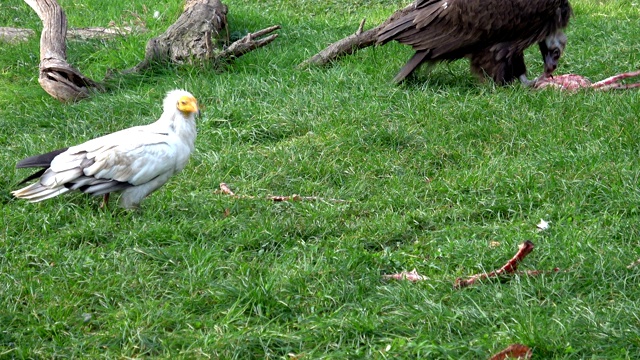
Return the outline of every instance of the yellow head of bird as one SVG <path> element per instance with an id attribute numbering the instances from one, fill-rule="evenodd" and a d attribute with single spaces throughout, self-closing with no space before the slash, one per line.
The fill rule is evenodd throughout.
<path id="1" fill-rule="evenodd" d="M 177 109 L 186 115 L 192 114 L 200 115 L 200 111 L 197 100 L 193 96 L 189 95 L 185 95 L 180 97 L 177 103 Z"/>

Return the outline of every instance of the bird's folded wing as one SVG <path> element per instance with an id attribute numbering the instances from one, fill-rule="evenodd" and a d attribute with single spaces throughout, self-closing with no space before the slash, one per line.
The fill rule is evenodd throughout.
<path id="1" fill-rule="evenodd" d="M 41 180 L 42 184 L 65 183 L 79 177 L 90 177 L 135 185 L 143 184 L 169 171 L 174 171 L 175 165 L 174 157 L 176 149 L 172 144 L 169 134 L 146 132 L 136 128 L 132 128 L 91 140 L 83 144 L 69 148 L 68 151 L 56 157 L 51 164 L 50 171 L 44 174 Z"/>
<path id="2" fill-rule="evenodd" d="M 416 50 L 432 50 L 432 57 L 437 57 L 455 50 L 468 51 L 487 42 L 496 42 L 509 41 L 530 32 L 532 28 L 536 28 L 547 22 L 549 17 L 553 17 L 562 0 L 513 0 L 509 1 L 495 0 L 420 0 L 416 2 L 416 10 L 388 24 L 379 34 L 379 42 L 394 40 L 412 46 Z"/>

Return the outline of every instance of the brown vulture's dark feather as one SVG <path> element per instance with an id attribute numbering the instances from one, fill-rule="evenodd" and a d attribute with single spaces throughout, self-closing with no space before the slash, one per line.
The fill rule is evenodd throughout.
<path id="1" fill-rule="evenodd" d="M 417 52 L 409 61 L 396 77 L 396 81 L 401 81 L 410 74 L 423 62 L 450 61 L 466 57 L 470 58 L 473 72 L 488 76 L 501 85 L 510 82 L 527 73 L 523 56 L 524 49 L 541 41 L 566 27 L 572 12 L 568 0 L 416 0 L 414 10 L 386 25 L 378 34 L 378 43 L 382 44 L 394 40 L 413 47 Z"/>

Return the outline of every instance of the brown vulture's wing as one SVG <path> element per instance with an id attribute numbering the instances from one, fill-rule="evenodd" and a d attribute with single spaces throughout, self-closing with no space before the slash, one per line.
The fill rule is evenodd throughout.
<path id="1" fill-rule="evenodd" d="M 389 24 L 380 31 L 378 42 L 382 43 L 393 40 L 412 46 L 417 51 L 423 50 L 428 51 L 430 59 L 455 59 L 499 42 L 524 40 L 530 42 L 538 41 L 549 25 L 555 22 L 556 12 L 564 0 L 416 0 L 415 10 Z"/>

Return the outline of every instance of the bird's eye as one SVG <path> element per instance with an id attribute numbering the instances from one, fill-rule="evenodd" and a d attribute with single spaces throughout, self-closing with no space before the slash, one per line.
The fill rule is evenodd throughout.
<path id="1" fill-rule="evenodd" d="M 559 49 L 554 49 L 552 53 L 553 58 L 556 59 L 556 60 L 560 58 L 561 54 L 561 53 Z"/>

